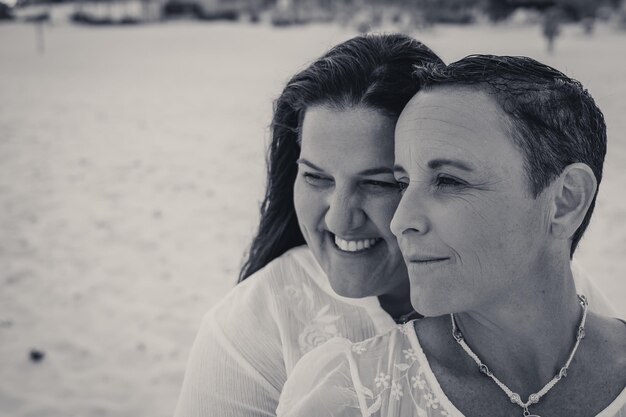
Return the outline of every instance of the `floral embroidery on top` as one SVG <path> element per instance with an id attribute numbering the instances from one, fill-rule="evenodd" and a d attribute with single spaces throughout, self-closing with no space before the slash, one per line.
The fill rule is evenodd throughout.
<path id="1" fill-rule="evenodd" d="M 368 350 L 367 349 L 362 343 L 355 343 L 354 345 L 353 343 L 351 350 L 358 355 L 360 355 L 364 352 Z"/>
<path id="2" fill-rule="evenodd" d="M 426 403 L 428 407 L 435 409 L 439 408 L 439 400 L 434 396 L 432 392 L 427 392 L 425 395 Z"/>
<path id="3" fill-rule="evenodd" d="M 379 369 L 374 378 L 373 383 L 377 392 L 375 393 L 365 386 L 360 389 L 365 395 L 367 408 L 365 416 L 377 416 L 380 410 L 391 410 L 400 405 L 399 401 L 411 401 L 418 417 L 431 417 L 435 416 L 448 417 L 449 413 L 445 410 L 430 388 L 424 376 L 424 370 L 420 365 L 417 352 L 411 347 L 397 349 L 401 354 L 395 355 L 396 361 L 403 356 L 405 361 L 392 362 L 387 364 L 383 363 L 383 369 L 390 369 L 394 371 L 389 373 Z M 368 350 L 360 344 L 352 344 L 352 350 L 355 354 L 359 355 Z M 408 336 L 410 328 L 405 325 L 401 325 L 396 328 L 404 335 Z M 385 392 L 388 400 L 390 405 L 385 406 Z M 413 326 L 410 322 L 407 326 Z"/>
<path id="4" fill-rule="evenodd" d="M 411 379 L 411 385 L 413 388 L 417 388 L 423 391 L 426 385 L 426 381 L 424 379 L 417 376 L 412 376 Z"/>
<path id="5" fill-rule="evenodd" d="M 313 292 L 309 285 L 303 284 L 301 286 L 289 285 L 284 288 L 282 296 L 289 300 L 286 304 L 290 306 L 295 318 L 299 320 L 304 326 L 298 338 L 298 342 L 300 350 L 303 355 L 318 346 L 333 338 L 342 336 L 337 327 L 336 322 L 341 316 L 330 314 L 330 304 L 325 304 L 316 312 L 314 306 Z"/>
<path id="6" fill-rule="evenodd" d="M 426 386 L 426 381 L 423 376 L 423 369 L 420 367 L 418 370 L 417 374 L 415 375 L 411 378 L 412 386 L 421 390 L 424 390 Z"/>
<path id="7" fill-rule="evenodd" d="M 406 349 L 402 350 L 402 351 L 404 355 L 405 359 L 413 361 L 417 360 L 417 356 L 411 347 L 410 349 Z"/>
<path id="8" fill-rule="evenodd" d="M 392 381 L 391 392 L 391 397 L 397 399 L 395 400 L 399 400 L 402 395 L 403 397 L 403 394 L 401 386 L 399 383 L 394 381 L 393 383 Z"/>
<path id="9" fill-rule="evenodd" d="M 382 372 L 377 376 L 376 376 L 374 380 L 376 387 L 379 387 L 388 388 L 389 386 L 390 375 L 386 374 Z"/>

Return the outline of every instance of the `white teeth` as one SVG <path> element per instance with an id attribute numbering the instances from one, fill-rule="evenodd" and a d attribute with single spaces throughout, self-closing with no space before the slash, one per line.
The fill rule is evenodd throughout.
<path id="1" fill-rule="evenodd" d="M 342 239 L 335 235 L 335 243 L 339 249 L 343 251 L 350 252 L 362 251 L 360 250 L 368 249 L 377 243 L 381 239 L 371 238 L 373 239 L 353 240 L 350 241 Z"/>

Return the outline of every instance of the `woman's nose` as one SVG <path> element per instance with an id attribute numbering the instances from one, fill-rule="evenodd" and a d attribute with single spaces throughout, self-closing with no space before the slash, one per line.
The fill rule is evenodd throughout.
<path id="1" fill-rule="evenodd" d="M 425 209 L 422 206 L 420 196 L 408 187 L 402 197 L 395 212 L 391 222 L 390 228 L 392 232 L 398 239 L 408 233 L 416 233 L 423 234 L 428 232 L 429 228 L 429 224 Z"/>
<path id="2" fill-rule="evenodd" d="M 326 212 L 325 219 L 326 225 L 332 233 L 341 236 L 346 236 L 352 231 L 357 229 L 365 223 L 367 217 L 360 201 L 357 195 L 349 190 L 339 188 L 335 188 L 335 190 L 328 198 L 328 208 Z"/>

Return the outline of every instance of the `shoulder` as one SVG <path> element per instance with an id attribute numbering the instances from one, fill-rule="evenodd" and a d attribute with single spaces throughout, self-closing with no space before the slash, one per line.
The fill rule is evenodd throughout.
<path id="1" fill-rule="evenodd" d="M 237 370 L 246 368 L 251 375 L 261 375 L 265 379 L 271 381 L 273 387 L 280 387 L 286 376 L 285 358 L 292 352 L 292 341 L 296 327 L 291 321 L 290 316 L 284 313 L 284 309 L 279 308 L 281 303 L 290 298 L 285 296 L 292 284 L 306 281 L 306 273 L 294 255 L 303 251 L 296 247 L 275 260 L 233 288 L 204 315 L 194 346 L 195 356 L 200 361 L 220 369 L 229 366 L 231 362 L 237 364 Z"/>
<path id="2" fill-rule="evenodd" d="M 590 312 L 585 327 L 585 338 L 583 342 L 588 339 L 589 347 L 587 351 L 590 357 L 589 360 L 597 366 L 601 368 L 605 368 L 612 374 L 614 373 L 621 376 L 622 384 L 626 384 L 626 350 L 626 323 L 620 320 L 599 315 Z M 599 363 L 604 363 L 603 367 Z"/>
<path id="3" fill-rule="evenodd" d="M 592 336 L 592 342 L 596 347 L 606 353 L 617 354 L 622 361 L 626 362 L 626 355 L 622 354 L 626 351 L 626 322 L 615 318 L 611 318 L 590 312 L 588 315 L 587 322 L 585 326 L 586 335 Z"/>
<path id="4" fill-rule="evenodd" d="M 203 330 L 226 334 L 234 340 L 246 340 L 260 334 L 270 337 L 304 353 L 320 343 L 332 337 L 345 334 L 332 327 L 343 321 L 343 315 L 350 312 L 346 303 L 331 303 L 328 295 L 317 283 L 322 278 L 312 276 L 323 273 L 307 246 L 300 246 L 292 249 L 280 256 L 233 288 L 205 314 L 202 326 Z"/>
<path id="5" fill-rule="evenodd" d="M 311 272 L 306 263 L 312 256 L 309 249 L 305 246 L 300 246 L 290 250 L 284 254 L 273 260 L 264 267 L 250 276 L 230 290 L 226 295 L 209 313 L 217 311 L 244 309 L 249 310 L 256 307 L 263 307 L 265 311 L 280 292 L 289 291 L 291 285 L 300 285 L 311 280 Z"/>
<path id="6" fill-rule="evenodd" d="M 290 290 L 290 286 L 297 282 L 306 281 L 306 274 L 294 254 L 306 250 L 302 248 L 295 248 L 277 258 L 242 282 L 236 285 L 219 301 L 210 308 L 203 317 L 202 329 L 206 331 L 218 331 L 227 333 L 242 332 L 242 328 L 258 333 L 276 327 L 277 317 L 277 299 L 282 293 Z"/>
<path id="7" fill-rule="evenodd" d="M 576 369 L 580 369 L 580 375 L 586 375 L 584 381 L 580 382 L 580 392 L 585 391 L 588 396 L 596 398 L 598 404 L 610 404 L 613 408 L 617 402 L 625 403 L 626 397 L 623 392 L 626 385 L 626 340 L 626 324 L 619 320 L 598 315 L 590 312 L 585 327 L 585 336 L 580 345 L 580 358 L 575 358 L 572 364 L 572 374 Z"/>
<path id="8" fill-rule="evenodd" d="M 254 288 L 279 285 L 283 285 L 302 281 L 303 278 L 309 278 L 316 273 L 319 268 L 309 248 L 305 245 L 293 248 L 271 261 L 265 266 L 242 282 L 238 284 L 236 288 L 245 288 L 252 287 Z"/>

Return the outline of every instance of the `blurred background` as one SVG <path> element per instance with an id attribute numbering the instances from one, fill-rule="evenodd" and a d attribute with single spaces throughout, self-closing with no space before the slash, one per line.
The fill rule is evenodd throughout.
<path id="1" fill-rule="evenodd" d="M 189 350 L 203 314 L 232 287 L 256 225 L 264 181 L 264 157 L 273 102 L 290 76 L 336 43 L 367 31 L 402 31 L 420 39 L 449 62 L 474 52 L 530 56 L 556 67 L 584 83 L 606 115 L 609 137 L 609 151 L 595 215 L 576 257 L 622 315 L 626 317 L 626 188 L 626 7 L 620 0 L 394 0 L 113 0 L 58 2 L 0 0 L 0 417 L 170 416 L 175 406 Z"/>

